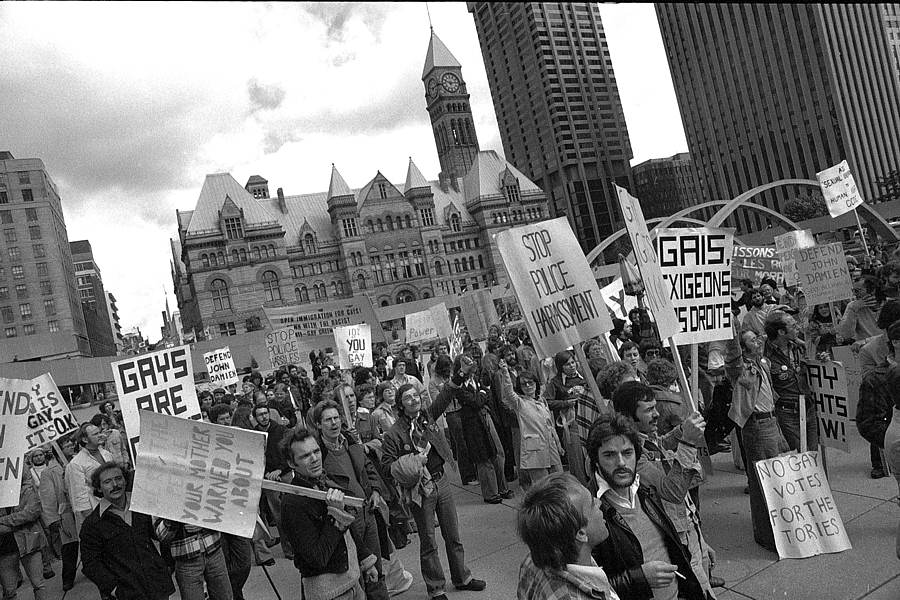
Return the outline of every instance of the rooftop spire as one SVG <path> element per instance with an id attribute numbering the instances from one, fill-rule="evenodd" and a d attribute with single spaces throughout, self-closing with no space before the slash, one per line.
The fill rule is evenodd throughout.
<path id="1" fill-rule="evenodd" d="M 432 27 L 431 35 L 422 76 L 423 80 L 434 67 L 462 67 L 459 62 L 435 33 Z"/>
<path id="2" fill-rule="evenodd" d="M 340 174 L 332 162 L 332 170 L 327 199 L 335 197 L 352 195 L 352 192 L 349 187 Z"/>
<path id="3" fill-rule="evenodd" d="M 417 188 L 427 188 L 431 186 L 410 157 L 404 190 L 404 194 L 408 192 L 409 190 Z"/>

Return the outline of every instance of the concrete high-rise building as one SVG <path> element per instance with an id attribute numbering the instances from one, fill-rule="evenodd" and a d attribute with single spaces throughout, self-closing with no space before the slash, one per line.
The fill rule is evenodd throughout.
<path id="1" fill-rule="evenodd" d="M 77 290 L 73 264 L 59 193 L 40 158 L 15 159 L 9 151 L 0 154 L 0 245 L 0 361 L 89 357 L 91 353 L 87 330 Z"/>
<path id="2" fill-rule="evenodd" d="M 91 245 L 88 240 L 70 242 L 70 247 L 75 271 L 77 287 L 90 343 L 92 356 L 116 356 L 117 350 L 115 331 L 111 319 L 107 295 L 103 285 L 100 270 L 94 258 Z"/>
<path id="3" fill-rule="evenodd" d="M 884 16 L 886 30 L 896 71 L 897 77 L 900 78 L 900 4 L 892 3 L 894 4 L 881 4 Z"/>
<path id="4" fill-rule="evenodd" d="M 886 24 L 886 10 L 875 4 L 659 4 L 656 10 L 691 155 L 705 200 L 727 200 L 762 184 L 788 178 L 814 179 L 817 172 L 847 159 L 864 200 L 871 202 L 879 196 L 878 180 L 900 166 L 900 86 Z M 779 187 L 760 195 L 756 201 L 778 211 L 786 202 L 808 190 Z M 763 229 L 766 219 L 757 212 L 739 214 L 735 224 L 742 232 Z"/>
<path id="5" fill-rule="evenodd" d="M 110 325 L 114 333 L 116 346 L 117 350 L 116 353 L 121 354 L 124 347 L 121 325 L 115 298 L 112 292 L 107 292 L 107 302 L 109 309 L 110 321 Z"/>
<path id="6" fill-rule="evenodd" d="M 474 17 L 506 159 L 546 192 L 553 216 L 566 215 L 585 251 L 589 251 L 616 229 L 615 223 L 621 221 L 612 182 L 631 190 L 633 183 L 629 161 L 633 155 L 611 60 L 597 5 L 593 3 L 468 2 L 467 7 Z"/>
<path id="7" fill-rule="evenodd" d="M 632 168 L 636 191 L 635 196 L 639 199 L 645 218 L 662 217 L 671 215 L 689 206 L 698 204 L 699 195 L 696 170 L 688 153 L 680 153 L 668 158 L 651 159 L 637 165 Z"/>

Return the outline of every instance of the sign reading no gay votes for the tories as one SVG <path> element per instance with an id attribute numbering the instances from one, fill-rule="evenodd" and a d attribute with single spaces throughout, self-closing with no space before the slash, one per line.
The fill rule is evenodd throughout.
<path id="1" fill-rule="evenodd" d="M 254 532 L 264 473 L 266 436 L 261 432 L 169 417 L 162 414 L 148 413 L 143 415 L 140 428 L 141 442 L 138 449 L 131 509 L 188 524 L 250 538 Z"/>
<path id="2" fill-rule="evenodd" d="M 656 240 L 657 255 L 666 290 L 677 317 L 680 329 L 673 337 L 677 344 L 689 344 L 731 339 L 733 335 L 731 305 L 731 264 L 733 249 L 733 230 L 714 228 L 681 228 L 659 230 Z"/>
<path id="3" fill-rule="evenodd" d="M 209 375 L 210 383 L 223 387 L 228 385 L 240 383 L 229 347 L 225 347 L 202 355 Z"/>
<path id="4" fill-rule="evenodd" d="M 595 336 L 604 335 L 612 329 L 612 324 L 595 279 L 566 218 L 562 218 L 514 228 L 498 233 L 495 237 L 500 253 L 539 354 L 543 356 L 550 356 L 575 344 Z"/>
<path id="5" fill-rule="evenodd" d="M 202 417 L 194 385 L 192 360 L 189 346 L 180 346 L 111 363 L 113 375 L 132 456 L 136 455 L 136 445 L 140 438 L 140 425 L 142 410 L 199 421 Z"/>
<path id="6" fill-rule="evenodd" d="M 355 366 L 373 367 L 373 361 L 371 335 L 371 327 L 367 324 L 347 326 L 334 328 L 334 340 L 338 351 L 339 369 L 349 369 Z"/>
<path id="7" fill-rule="evenodd" d="M 851 549 L 851 545 L 836 505 L 818 452 L 808 452 L 800 454 L 789 454 L 766 460 L 757 461 L 755 464 L 766 502 L 778 552 L 780 558 L 804 558 L 824 553 L 834 553 Z"/>

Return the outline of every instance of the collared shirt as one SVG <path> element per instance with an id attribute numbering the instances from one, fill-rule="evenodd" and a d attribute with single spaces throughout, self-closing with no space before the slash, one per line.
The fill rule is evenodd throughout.
<path id="1" fill-rule="evenodd" d="M 540 569 L 533 562 L 529 553 L 521 563 L 516 597 L 520 600 L 581 600 L 585 599 L 600 600 L 619 600 L 619 596 L 615 592 L 602 569 L 592 560 L 592 566 L 568 565 L 563 569 Z"/>
<path id="2" fill-rule="evenodd" d="M 126 493 L 126 501 L 124 510 L 112 503 L 108 501 L 105 497 L 100 500 L 99 507 L 99 516 L 102 517 L 107 510 L 113 514 L 118 516 L 131 527 L 132 523 L 132 514 L 130 507 L 131 493 Z"/>
<path id="3" fill-rule="evenodd" d="M 566 571 L 592 588 L 604 591 L 610 599 L 617 598 L 616 594 L 613 589 L 604 570 L 591 557 L 591 566 L 572 564 L 566 564 Z"/>
<path id="4" fill-rule="evenodd" d="M 220 532 L 165 519 L 157 519 L 155 527 L 158 538 L 162 541 L 169 542 L 172 556 L 177 559 L 187 560 L 205 554 L 210 554 L 220 547 Z"/>
<path id="5" fill-rule="evenodd" d="M 777 396 L 779 400 L 796 401 L 801 394 L 808 395 L 809 391 L 806 372 L 806 363 L 800 346 L 793 342 L 788 342 L 787 353 L 779 346 L 769 340 L 766 342 L 764 355 L 770 362 L 770 371 L 773 390 Z"/>
<path id="6" fill-rule="evenodd" d="M 637 507 L 638 501 L 638 497 L 637 493 L 639 488 L 640 476 L 636 472 L 634 481 L 628 490 L 628 497 L 623 497 L 613 489 L 599 473 L 595 473 L 595 478 L 598 485 L 598 490 L 596 496 L 599 499 L 605 495 L 611 504 L 616 507 L 633 510 Z"/>

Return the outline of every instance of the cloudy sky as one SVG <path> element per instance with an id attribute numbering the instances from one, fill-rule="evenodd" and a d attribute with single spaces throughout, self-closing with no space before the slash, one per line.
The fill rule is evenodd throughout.
<path id="1" fill-rule="evenodd" d="M 158 340 L 166 293 L 175 310 L 168 239 L 177 237 L 175 210 L 193 210 L 206 173 L 229 172 L 242 184 L 254 173 L 268 178 L 272 194 L 280 186 L 289 195 L 327 190 L 331 163 L 335 163 L 351 187 L 361 187 L 379 171 L 402 185 L 410 155 L 427 177 L 435 180 L 439 167 L 420 80 L 429 37 L 427 8 L 421 3 L 356 4 L 352 3 L 4 3 L 0 4 L 0 148 L 19 158 L 40 157 L 60 190 L 70 240 L 90 239 L 106 288 L 116 296 L 123 330 L 136 326 L 152 341 Z M 632 164 L 685 151 L 687 147 L 652 4 L 620 4 L 600 6 L 635 156 Z M 434 29 L 463 66 L 482 149 L 502 150 L 473 19 L 463 3 L 429 3 Z"/>

